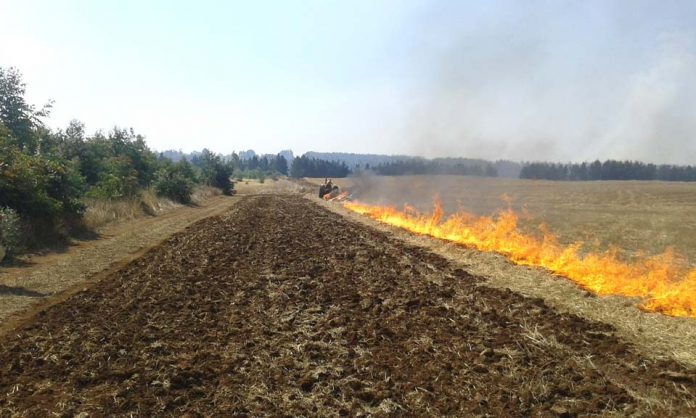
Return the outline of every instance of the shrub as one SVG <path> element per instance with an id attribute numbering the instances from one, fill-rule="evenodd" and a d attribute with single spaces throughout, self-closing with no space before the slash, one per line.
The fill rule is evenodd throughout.
<path id="1" fill-rule="evenodd" d="M 138 172 L 134 169 L 133 164 L 129 157 L 121 156 L 111 158 L 104 164 L 103 171 L 98 174 L 98 181 L 94 187 L 87 193 L 89 197 L 109 199 L 115 199 L 135 196 L 139 189 L 138 176 Z"/>
<path id="2" fill-rule="evenodd" d="M 215 166 L 212 172 L 209 182 L 210 185 L 221 189 L 224 195 L 231 195 L 234 188 L 234 184 L 233 184 L 230 179 L 232 169 L 226 165 L 220 164 Z"/>
<path id="3" fill-rule="evenodd" d="M 17 254 L 21 240 L 21 221 L 17 212 L 10 208 L 4 207 L 0 207 L 0 248 L 0 261 L 7 253 L 8 255 Z"/>
<path id="4" fill-rule="evenodd" d="M 191 195 L 193 191 L 193 183 L 183 175 L 174 169 L 169 168 L 165 168 L 158 171 L 155 178 L 155 189 L 158 195 L 166 197 L 180 203 L 187 204 L 191 202 Z"/>
<path id="5" fill-rule="evenodd" d="M 214 187 L 220 188 L 224 194 L 231 195 L 234 186 L 230 179 L 233 169 L 231 163 L 223 161 L 220 156 L 213 153 L 205 148 L 200 154 L 192 158 L 191 163 L 201 170 L 201 180 L 207 184 Z"/>
<path id="6" fill-rule="evenodd" d="M 84 188 L 84 183 L 82 178 L 70 162 L 46 159 L 39 156 L 25 154 L 9 144 L 0 137 L 0 206 L 8 207 L 25 216 L 27 220 L 32 221 L 40 219 L 53 222 L 61 218 L 79 217 L 82 213 L 84 208 L 79 199 Z"/>

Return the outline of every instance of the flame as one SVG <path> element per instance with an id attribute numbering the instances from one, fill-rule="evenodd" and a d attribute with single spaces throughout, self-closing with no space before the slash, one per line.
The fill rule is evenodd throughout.
<path id="1" fill-rule="evenodd" d="M 670 250 L 654 257 L 643 257 L 631 262 L 621 260 L 617 249 L 600 252 L 581 253 L 582 242 L 563 246 L 548 228 L 540 227 L 541 237 L 522 232 L 518 225 L 518 215 L 510 208 L 498 212 L 492 217 L 485 216 L 479 217 L 462 210 L 446 218 L 440 201 L 436 199 L 432 213 L 422 214 L 412 207 L 406 205 L 402 211 L 390 206 L 375 206 L 357 202 L 345 202 L 344 206 L 348 209 L 387 224 L 399 227 L 418 234 L 427 235 L 472 247 L 482 251 L 496 252 L 504 255 L 519 265 L 542 267 L 554 273 L 569 279 L 586 289 L 598 295 L 617 295 L 642 298 L 641 309 L 679 317 L 696 317 L 696 268 L 689 270 L 683 261 Z"/>

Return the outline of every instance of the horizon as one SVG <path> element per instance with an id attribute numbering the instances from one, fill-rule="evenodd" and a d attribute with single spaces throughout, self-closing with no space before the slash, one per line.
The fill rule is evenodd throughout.
<path id="1" fill-rule="evenodd" d="M 696 120 L 691 116 L 696 108 L 696 3 L 685 1 L 618 1 L 440 2 L 415 0 L 397 4 L 386 2 L 204 2 L 196 4 L 130 1 L 117 5 L 39 0 L 4 4 L 9 19 L 0 28 L 0 65 L 17 68 L 23 74 L 29 102 L 39 106 L 51 99 L 56 101 L 47 125 L 53 129 L 64 128 L 72 118 L 84 122 L 88 132 L 132 126 L 154 150 L 182 150 L 186 152 L 208 148 L 221 154 L 250 149 L 265 154 L 293 148 L 300 155 L 308 151 L 390 155 L 410 155 L 431 158 L 456 157 L 488 160 L 577 162 L 612 159 L 683 165 L 696 163 Z"/>
<path id="2" fill-rule="evenodd" d="M 295 152 L 289 148 L 276 152 L 262 153 L 258 152 L 253 149 L 235 150 L 229 153 L 219 153 L 214 150 L 208 150 L 227 158 L 233 154 L 239 155 L 242 160 L 250 158 L 241 158 L 242 153 L 254 152 L 254 155 L 258 157 L 268 157 L 281 155 L 285 152 L 290 151 L 293 155 L 293 159 L 310 153 L 319 154 L 337 154 L 346 156 L 363 157 L 391 158 L 404 157 L 410 159 L 418 159 L 435 160 L 442 159 L 465 160 L 478 160 L 488 163 L 511 163 L 522 167 L 526 165 L 535 164 L 574 165 L 591 164 L 597 162 L 604 163 L 612 161 L 621 162 L 636 163 L 660 166 L 662 165 L 680 167 L 696 167 L 696 164 L 682 164 L 658 163 L 647 160 L 625 159 L 613 159 L 609 158 L 601 159 L 575 161 L 547 160 L 522 160 L 473 158 L 465 156 L 444 156 L 426 157 L 417 155 L 399 154 L 351 153 L 353 152 L 331 151 L 319 151 L 309 150 L 301 154 Z M 202 153 L 203 149 L 186 152 L 181 150 L 169 149 L 161 151 L 153 149 L 152 151 L 158 154 L 169 152 L 183 153 L 184 157 Z M 339 158 L 334 160 L 326 160 L 329 161 L 343 161 Z"/>

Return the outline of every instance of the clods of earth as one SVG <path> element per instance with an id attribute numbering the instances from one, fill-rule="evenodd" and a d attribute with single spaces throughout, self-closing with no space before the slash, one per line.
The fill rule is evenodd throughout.
<path id="1" fill-rule="evenodd" d="M 0 416 L 370 416 L 490 416 L 665 415 L 686 416 L 696 414 L 696 373 L 672 362 L 645 358 L 630 345 L 617 338 L 610 326 L 552 310 L 541 300 L 487 287 L 485 281 L 453 267 L 444 259 L 421 248 L 409 246 L 384 233 L 351 222 L 303 198 L 292 195 L 245 195 L 229 212 L 197 222 L 102 281 L 45 310 L 20 328 L 0 337 Z"/>

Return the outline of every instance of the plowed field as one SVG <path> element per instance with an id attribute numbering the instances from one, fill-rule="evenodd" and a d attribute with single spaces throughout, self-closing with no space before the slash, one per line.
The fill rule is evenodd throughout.
<path id="1" fill-rule="evenodd" d="M 647 359 L 633 347 L 616 337 L 611 326 L 556 312 L 541 301 L 485 286 L 483 280 L 451 266 L 446 259 L 345 219 L 295 195 L 255 195 L 243 197 L 227 214 L 201 220 L 95 285 L 50 308 L 16 330 L 0 338 L 0 416 L 74 416 L 84 412 L 92 416 L 300 416 L 411 415 L 568 416 L 594 414 L 686 416 L 696 414 L 696 371 L 683 369 L 677 363 Z"/>

